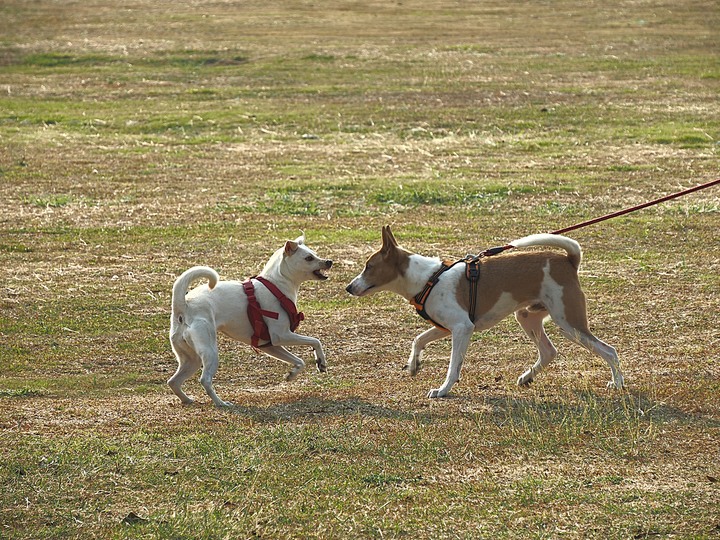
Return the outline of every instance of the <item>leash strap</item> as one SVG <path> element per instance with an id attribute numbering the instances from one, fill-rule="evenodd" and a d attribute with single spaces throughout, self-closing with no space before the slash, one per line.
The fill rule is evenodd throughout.
<path id="1" fill-rule="evenodd" d="M 617 217 L 664 202 L 701 190 L 720 184 L 720 178 L 715 180 L 702 184 L 638 205 L 603 216 L 586 221 L 561 229 L 552 232 L 549 234 L 562 234 L 587 226 Z"/>
<path id="2" fill-rule="evenodd" d="M 424 306 L 430 293 L 442 274 L 450 268 L 461 262 L 466 262 L 466 276 L 470 283 L 469 314 L 470 319 L 474 324 L 477 305 L 477 293 L 480 274 L 480 258 L 494 256 L 516 247 L 508 243 L 507 245 L 486 249 L 475 256 L 469 255 L 464 259 L 451 264 L 442 263 L 440 269 L 433 274 L 421 292 L 409 301 L 415 308 L 419 315 L 439 328 L 447 330 L 441 325 L 434 321 L 427 313 Z M 556 235 L 561 234 L 645 208 L 720 184 L 720 178 L 712 181 L 629 208 L 576 224 L 572 226 L 557 230 L 550 233 Z"/>
<path id="3" fill-rule="evenodd" d="M 655 199 L 651 201 L 582 222 L 560 229 L 551 232 L 550 234 L 559 235 L 614 218 L 652 206 L 695 192 L 715 186 L 720 184 L 720 179 L 717 179 L 665 196 Z M 496 255 L 510 249 L 514 249 L 514 246 L 508 244 L 504 246 L 488 249 L 479 254 L 479 256 L 491 256 Z"/>

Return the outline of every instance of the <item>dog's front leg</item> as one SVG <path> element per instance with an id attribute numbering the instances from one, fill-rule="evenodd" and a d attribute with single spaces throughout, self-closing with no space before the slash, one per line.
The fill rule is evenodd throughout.
<path id="1" fill-rule="evenodd" d="M 406 368 L 412 376 L 415 376 L 421 367 L 422 354 L 427 345 L 432 342 L 443 338 L 451 334 L 449 331 L 433 326 L 433 327 L 422 333 L 413 340 L 410 356 Z"/>
<path id="2" fill-rule="evenodd" d="M 447 395 L 454 384 L 459 378 L 461 369 L 470 340 L 474 330 L 474 326 L 468 320 L 467 323 L 459 324 L 452 327 L 452 348 L 451 357 L 446 379 L 440 388 L 430 390 L 428 394 L 429 398 L 445 397 Z"/>
<path id="3" fill-rule="evenodd" d="M 326 357 L 321 342 L 316 338 L 300 335 L 289 331 L 286 333 L 272 336 L 272 343 L 278 347 L 295 346 L 311 346 L 314 350 L 314 354 L 318 371 L 323 372 L 327 372 Z M 301 367 L 296 366 L 291 372 L 289 376 L 293 378 L 303 370 L 305 366 L 304 361 Z"/>
<path id="4" fill-rule="evenodd" d="M 305 368 L 305 364 L 302 359 L 298 357 L 283 347 L 282 346 L 271 346 L 266 346 L 261 349 L 262 352 L 268 355 L 278 359 L 293 366 L 290 372 L 286 377 L 286 381 L 293 381 Z"/>

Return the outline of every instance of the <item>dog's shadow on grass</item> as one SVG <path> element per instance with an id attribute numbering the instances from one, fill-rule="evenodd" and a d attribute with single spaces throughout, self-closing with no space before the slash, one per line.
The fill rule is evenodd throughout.
<path id="1" fill-rule="evenodd" d="M 621 393 L 607 393 L 584 390 L 577 390 L 562 398 L 553 398 L 542 396 L 519 398 L 507 395 L 488 397 L 484 400 L 496 424 L 500 425 L 510 422 L 518 422 L 528 425 L 537 425 L 573 423 L 577 425 L 608 425 L 614 423 L 630 423 L 665 424 L 673 422 L 688 425 L 700 425 L 720 429 L 720 421 L 705 414 L 689 412 L 683 410 L 664 401 L 655 399 L 642 392 L 628 391 Z"/>
<path id="2" fill-rule="evenodd" d="M 266 407 L 254 406 L 234 405 L 228 409 L 231 413 L 248 417 L 257 422 L 264 423 L 271 423 L 296 420 L 300 419 L 309 420 L 315 419 L 319 420 L 330 417 L 348 417 L 357 416 L 403 420 L 417 418 L 416 414 L 398 410 L 370 403 L 359 398 L 329 399 L 307 397 L 294 401 L 270 405 Z"/>
<path id="3" fill-rule="evenodd" d="M 660 400 L 652 397 L 643 392 L 635 391 L 630 391 L 625 394 L 625 401 L 634 406 L 637 413 L 654 421 L 660 423 L 677 422 L 683 424 L 700 424 L 715 428 L 720 428 L 720 420 L 712 417 L 708 414 L 700 411 L 696 412 L 689 412 L 669 404 L 664 400 Z"/>
<path id="4" fill-rule="evenodd" d="M 357 397 L 330 399 L 315 397 L 304 397 L 297 400 L 261 406 L 234 405 L 227 410 L 232 414 L 241 415 L 259 423 L 269 423 L 316 420 L 321 421 L 328 418 L 361 417 L 428 423 L 448 420 L 450 416 L 468 417 L 487 416 L 488 420 L 499 425 L 524 419 L 530 419 L 540 424 L 561 422 L 568 418 L 583 419 L 591 423 L 639 421 L 660 424 L 675 422 L 686 424 L 700 424 L 715 428 L 720 427 L 720 421 L 706 415 L 686 412 L 663 401 L 657 400 L 638 392 L 626 392 L 622 394 L 606 394 L 582 390 L 574 391 L 571 399 L 555 399 L 540 396 L 521 398 L 514 396 L 488 396 L 478 401 L 483 407 L 480 412 L 452 412 L 442 409 L 421 411 L 393 408 L 372 403 Z M 470 398 L 458 398 L 466 401 Z"/>

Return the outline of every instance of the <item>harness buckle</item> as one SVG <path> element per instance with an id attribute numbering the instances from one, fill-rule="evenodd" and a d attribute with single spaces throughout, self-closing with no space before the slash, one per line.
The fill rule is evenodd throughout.
<path id="1" fill-rule="evenodd" d="M 480 275 L 480 270 L 479 257 L 475 256 L 469 256 L 465 259 L 466 265 L 466 276 L 469 281 L 475 282 L 479 279 Z"/>

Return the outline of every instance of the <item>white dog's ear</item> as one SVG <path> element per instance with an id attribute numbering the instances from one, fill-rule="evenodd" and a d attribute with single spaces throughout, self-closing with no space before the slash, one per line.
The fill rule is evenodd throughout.
<path id="1" fill-rule="evenodd" d="M 294 241 L 287 241 L 285 245 L 285 250 L 284 248 L 285 255 L 290 255 L 294 254 L 297 250 L 300 244 L 300 242 Z"/>
<path id="2" fill-rule="evenodd" d="M 297 238 L 293 241 L 299 245 L 304 245 L 305 243 L 305 235 L 303 231 L 301 231 L 302 235 Z"/>

